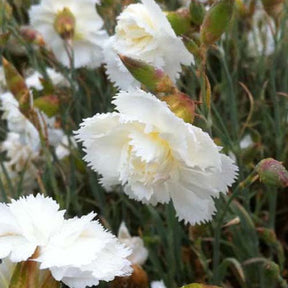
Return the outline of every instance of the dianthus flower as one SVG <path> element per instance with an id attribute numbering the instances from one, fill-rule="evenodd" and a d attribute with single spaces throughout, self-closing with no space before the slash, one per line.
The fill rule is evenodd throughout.
<path id="1" fill-rule="evenodd" d="M 237 167 L 230 158 L 220 152 L 221 148 L 214 143 L 210 136 L 199 128 L 185 122 L 174 114 L 168 107 L 166 103 L 161 101 L 151 94 L 138 89 L 132 89 L 127 92 L 121 91 L 116 97 L 113 102 L 119 112 L 103 114 L 97 114 L 91 118 L 85 119 L 80 128 L 76 133 L 76 138 L 83 143 L 86 154 L 84 158 L 94 170 L 102 175 L 101 183 L 107 190 L 111 190 L 114 186 L 120 184 L 124 187 L 124 191 L 129 197 L 145 203 L 150 203 L 154 205 L 158 203 L 167 203 L 172 199 L 179 219 L 194 224 L 209 220 L 215 212 L 214 198 L 219 196 L 219 192 L 227 192 L 229 186 L 234 182 L 237 172 Z"/>

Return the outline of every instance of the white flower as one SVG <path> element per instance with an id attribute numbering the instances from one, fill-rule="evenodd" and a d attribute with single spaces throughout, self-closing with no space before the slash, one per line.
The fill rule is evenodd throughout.
<path id="1" fill-rule="evenodd" d="M 250 56 L 254 57 L 263 55 L 268 56 L 274 53 L 275 49 L 275 42 L 273 32 L 274 34 L 275 27 L 274 23 L 271 19 L 265 12 L 262 7 L 257 6 L 255 14 L 253 15 L 252 28 L 248 35 L 248 45 L 247 50 Z"/>
<path id="2" fill-rule="evenodd" d="M 54 24 L 55 18 L 59 12 L 63 11 L 64 8 L 68 8 L 74 16 L 76 21 L 75 31 L 72 41 L 72 45 L 74 53 L 74 61 L 75 69 L 84 66 L 88 66 L 93 68 L 101 65 L 103 57 L 103 53 L 102 50 L 103 44 L 108 37 L 106 31 L 102 30 L 103 21 L 96 11 L 95 3 L 98 1 L 88 0 L 60 0 L 42 0 L 40 4 L 32 6 L 29 12 L 31 25 L 42 34 L 45 41 L 50 46 L 58 60 L 64 65 L 69 66 L 69 58 L 66 51 L 64 42 L 54 28 Z"/>
<path id="3" fill-rule="evenodd" d="M 253 145 L 253 143 L 254 143 L 250 134 L 245 135 L 241 140 L 240 143 L 240 147 L 241 149 L 245 149 Z"/>
<path id="4" fill-rule="evenodd" d="M 108 191 L 115 185 L 122 184 L 125 192 L 128 196 L 144 203 L 168 203 L 172 198 L 179 220 L 183 219 L 192 224 L 210 220 L 215 212 L 215 205 L 212 197 L 218 197 L 220 191 L 226 193 L 229 185 L 233 183 L 237 173 L 237 168 L 229 157 L 219 152 L 221 150 L 208 135 L 199 128 L 185 122 L 170 111 L 166 103 L 162 102 L 150 93 L 138 89 L 127 92 L 121 91 L 113 102 L 119 112 L 99 114 L 87 119 L 81 124 L 81 128 L 76 132 L 78 140 L 82 141 L 86 154 L 85 159 L 93 169 L 102 175 L 101 182 Z"/>
<path id="5" fill-rule="evenodd" d="M 72 148 L 76 148 L 77 146 L 76 142 L 74 138 L 75 137 L 69 137 L 66 135 L 65 134 L 62 138 L 61 142 L 55 147 L 55 151 L 56 155 L 59 160 L 63 159 L 68 156 L 70 155 L 70 149 Z M 70 146 L 71 143 L 71 148 Z"/>
<path id="6" fill-rule="evenodd" d="M 133 264 L 143 265 L 146 261 L 148 257 L 148 250 L 145 248 L 143 240 L 139 237 L 131 237 L 126 225 L 124 222 L 122 222 L 119 229 L 118 234 L 118 238 L 120 242 L 124 244 L 132 250 L 132 254 L 128 258 L 131 262 Z"/>
<path id="7" fill-rule="evenodd" d="M 65 211 L 59 211 L 59 205 L 50 198 L 46 198 L 40 195 L 34 196 L 31 195 L 25 198 L 22 198 L 9 204 L 0 204 L 0 258 L 4 258 L 8 257 L 13 262 L 19 262 L 24 261 L 30 258 L 38 247 L 38 254 L 34 260 L 40 263 L 40 269 L 49 269 L 52 275 L 57 281 L 61 281 L 72 288 L 84 288 L 88 286 L 97 285 L 100 280 L 108 281 L 113 280 L 115 276 L 125 276 L 131 273 L 130 263 L 126 258 L 131 253 L 113 235 L 103 229 L 99 222 L 93 220 L 96 214 L 92 213 L 84 217 L 65 220 L 63 216 Z"/>
<path id="8" fill-rule="evenodd" d="M 177 79 L 181 70 L 181 64 L 185 65 L 189 65 L 194 62 L 194 58 L 185 47 L 180 37 L 177 37 L 166 17 L 154 0 L 142 0 L 142 3 L 132 4 L 126 7 L 124 11 L 119 16 L 115 35 L 111 37 L 105 48 L 105 59 L 108 75 L 113 82 L 122 89 L 126 89 L 130 86 L 139 86 L 129 73 L 125 67 L 121 62 L 117 54 L 122 54 L 126 56 L 147 62 L 155 67 L 163 69 L 173 80 Z"/>
<path id="9" fill-rule="evenodd" d="M 47 75 L 51 81 L 54 86 L 69 86 L 69 84 L 67 80 L 62 75 L 51 68 L 47 68 L 46 71 Z M 33 88 L 37 90 L 42 90 L 43 88 L 43 86 L 40 80 L 40 79 L 44 79 L 43 75 L 42 75 L 37 71 L 34 72 L 34 73 L 25 79 L 26 84 L 29 89 Z"/>
<path id="10" fill-rule="evenodd" d="M 8 176 L 12 183 L 18 183 L 20 180 L 22 183 L 22 187 L 24 191 L 29 191 L 35 187 L 35 179 L 37 174 L 37 170 L 34 164 L 33 165 L 33 160 L 38 159 L 39 155 L 38 151 L 35 151 L 28 145 L 23 144 L 20 140 L 20 135 L 13 132 L 9 132 L 5 140 L 0 145 L 0 152 L 6 151 L 6 155 L 7 161 L 3 161 L 3 167 L 5 168 L 0 167 L 0 177 L 5 187 L 8 180 L 6 177 Z M 6 172 L 5 174 L 4 168 Z"/>
<path id="11" fill-rule="evenodd" d="M 9 259 L 4 259 L 0 264 L 0 287 L 3 288 L 9 288 L 10 281 L 12 277 L 14 271 L 15 265 L 16 264 L 12 263 Z"/>
<path id="12" fill-rule="evenodd" d="M 159 281 L 155 281 L 151 282 L 151 288 L 166 288 L 165 284 L 164 284 L 163 280 Z"/>
<path id="13" fill-rule="evenodd" d="M 35 151 L 39 150 L 40 144 L 40 139 L 39 134 L 37 130 L 31 122 L 20 112 L 19 107 L 19 103 L 15 98 L 9 91 L 0 95 L 1 105 L 0 109 L 3 111 L 2 118 L 3 119 L 7 120 L 8 130 L 12 132 L 18 133 L 20 136 L 20 140 L 23 144 L 28 145 Z"/>

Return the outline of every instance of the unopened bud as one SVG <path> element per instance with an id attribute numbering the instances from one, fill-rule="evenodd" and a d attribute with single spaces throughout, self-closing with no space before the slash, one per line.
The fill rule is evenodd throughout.
<path id="1" fill-rule="evenodd" d="M 185 122 L 190 123 L 192 124 L 194 120 L 195 116 L 195 109 L 196 105 L 194 101 L 187 96 L 186 94 L 179 92 L 176 93 L 168 96 L 164 96 L 160 98 L 161 100 L 166 102 L 168 105 L 170 109 L 177 117 L 182 118 Z"/>
<path id="2" fill-rule="evenodd" d="M 179 35 L 185 34 L 186 33 L 190 30 L 191 26 L 190 22 L 191 20 L 190 14 L 188 9 L 186 8 L 182 8 L 176 11 L 172 11 L 166 12 L 166 16 L 176 34 Z"/>
<path id="3" fill-rule="evenodd" d="M 275 262 L 267 260 L 268 261 L 264 264 L 265 274 L 265 275 L 271 279 L 276 280 L 278 279 L 281 274 L 280 275 L 280 271 L 279 264 L 278 266 Z"/>
<path id="4" fill-rule="evenodd" d="M 259 176 L 261 181 L 265 184 L 268 185 L 280 187 L 284 187 L 283 188 L 288 186 L 288 172 L 282 164 L 282 163 L 272 158 L 268 158 L 260 161 L 257 165 L 255 169 Z"/>
<path id="5" fill-rule="evenodd" d="M 159 93 L 173 93 L 176 89 L 171 79 L 160 69 L 158 69 L 142 61 L 136 60 L 119 54 L 120 59 L 135 79 L 141 83 L 146 86 L 146 88 L 152 92 Z"/>
<path id="6" fill-rule="evenodd" d="M 230 22 L 232 16 L 234 4 L 234 0 L 220 0 L 213 5 L 206 14 L 204 18 L 203 23 L 201 27 L 200 34 L 201 41 L 204 45 L 208 46 L 219 40 L 221 36 L 224 32 L 228 26 Z"/>
<path id="7" fill-rule="evenodd" d="M 30 27 L 21 27 L 20 32 L 20 33 L 24 40 L 28 42 L 29 43 L 34 44 L 38 46 L 44 46 L 45 44 L 44 40 L 41 34 L 35 30 Z"/>
<path id="8" fill-rule="evenodd" d="M 284 9 L 284 0 L 262 0 L 262 3 L 267 14 L 274 18 L 276 20 L 278 20 L 278 18 Z"/>
<path id="9" fill-rule="evenodd" d="M 147 273 L 141 267 L 141 266 L 134 264 L 133 266 L 132 264 L 133 271 L 132 275 L 127 277 L 116 277 L 114 281 L 112 281 L 110 287 L 113 288 L 139 288 L 148 288 L 149 286 Z"/>
<path id="10" fill-rule="evenodd" d="M 261 227 L 256 229 L 260 239 L 262 239 L 266 244 L 274 246 L 275 245 L 279 242 L 278 241 L 275 233 L 274 230 L 267 228 Z"/>
<path id="11" fill-rule="evenodd" d="M 18 101 L 20 105 L 20 109 L 26 109 L 29 105 L 30 95 L 29 90 L 26 85 L 24 78 L 22 77 L 14 66 L 4 58 L 2 58 L 2 60 L 7 86 L 9 90 L 15 97 Z"/>
<path id="12" fill-rule="evenodd" d="M 192 53 L 196 58 L 200 58 L 201 56 L 200 44 L 199 37 L 199 32 L 198 34 L 194 33 L 191 38 L 185 37 L 184 35 L 183 40 L 183 42 L 185 45 L 188 51 Z"/>
<path id="13" fill-rule="evenodd" d="M 190 4 L 190 10 L 191 22 L 196 25 L 199 26 L 202 24 L 205 14 L 205 8 L 203 4 L 196 0 L 192 0 Z"/>
<path id="14" fill-rule="evenodd" d="M 61 38 L 66 39 L 73 39 L 75 30 L 76 23 L 76 19 L 73 14 L 69 9 L 65 7 L 62 11 L 58 12 L 58 13 L 54 21 L 54 28 Z"/>
<path id="15" fill-rule="evenodd" d="M 52 117 L 56 115 L 59 111 L 59 100 L 57 96 L 53 95 L 46 95 L 48 96 L 43 96 L 38 98 L 34 100 L 34 107 L 38 108 L 45 113 L 48 117 Z"/>

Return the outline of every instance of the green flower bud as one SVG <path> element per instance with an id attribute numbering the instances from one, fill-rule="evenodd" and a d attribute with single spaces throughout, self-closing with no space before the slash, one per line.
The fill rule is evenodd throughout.
<path id="1" fill-rule="evenodd" d="M 4 58 L 2 58 L 2 62 L 4 70 L 7 86 L 9 90 L 15 97 L 19 102 L 20 106 L 20 109 L 26 110 L 29 106 L 30 93 L 28 88 L 23 77 L 22 77 L 14 66 Z"/>
<path id="2" fill-rule="evenodd" d="M 172 81 L 162 70 L 154 68 L 153 66 L 146 63 L 142 61 L 136 60 L 122 55 L 118 55 L 123 63 L 136 80 L 137 80 L 147 87 L 146 88 L 152 92 L 157 93 L 173 93 L 176 89 Z"/>
<path id="3" fill-rule="evenodd" d="M 202 24 L 205 14 L 205 8 L 203 4 L 195 0 L 192 0 L 190 4 L 190 10 L 191 22 L 196 25 L 200 26 Z"/>
<path id="4" fill-rule="evenodd" d="M 173 113 L 180 118 L 182 118 L 185 122 L 190 123 L 192 124 L 194 120 L 195 116 L 195 111 L 196 103 L 185 94 L 177 91 L 176 93 L 171 95 L 160 97 L 161 100 L 166 102 Z"/>
<path id="5" fill-rule="evenodd" d="M 189 15 L 189 10 L 185 8 L 183 8 L 176 11 L 172 11 L 166 12 L 166 16 L 176 34 L 179 35 L 185 34 L 186 33 L 190 30 L 191 26 L 190 22 L 191 20 L 190 13 Z"/>
<path id="6" fill-rule="evenodd" d="M 266 244 L 271 245 L 273 246 L 277 244 L 278 241 L 275 233 L 274 230 L 268 228 L 260 227 L 262 228 L 257 228 L 257 231 L 260 239 L 262 239 Z"/>
<path id="7" fill-rule="evenodd" d="M 201 27 L 200 34 L 201 41 L 204 45 L 208 46 L 219 40 L 221 36 L 224 32 L 228 26 L 230 22 L 232 16 L 234 4 L 234 0 L 220 0 L 213 5 L 206 14 L 204 18 L 203 23 Z"/>
<path id="8" fill-rule="evenodd" d="M 288 172 L 282 164 L 282 163 L 272 158 L 268 158 L 260 161 L 255 168 L 260 178 L 260 179 L 264 184 L 283 188 L 288 186 Z"/>
<path id="9" fill-rule="evenodd" d="M 59 111 L 59 100 L 57 96 L 53 95 L 46 95 L 48 96 L 43 96 L 38 98 L 34 100 L 34 107 L 36 107 L 38 108 L 45 113 L 48 117 L 52 117 L 56 115 Z"/>

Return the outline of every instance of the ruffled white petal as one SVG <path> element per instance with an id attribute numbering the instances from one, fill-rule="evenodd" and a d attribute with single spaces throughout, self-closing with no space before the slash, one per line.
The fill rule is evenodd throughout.
<path id="1" fill-rule="evenodd" d="M 124 244 L 132 250 L 132 254 L 128 258 L 131 262 L 133 264 L 143 265 L 146 261 L 148 257 L 148 250 L 145 248 L 143 240 L 139 237 L 133 237 L 131 236 L 125 223 L 123 222 L 122 222 L 119 228 L 118 234 L 118 238 L 120 242 Z"/>

